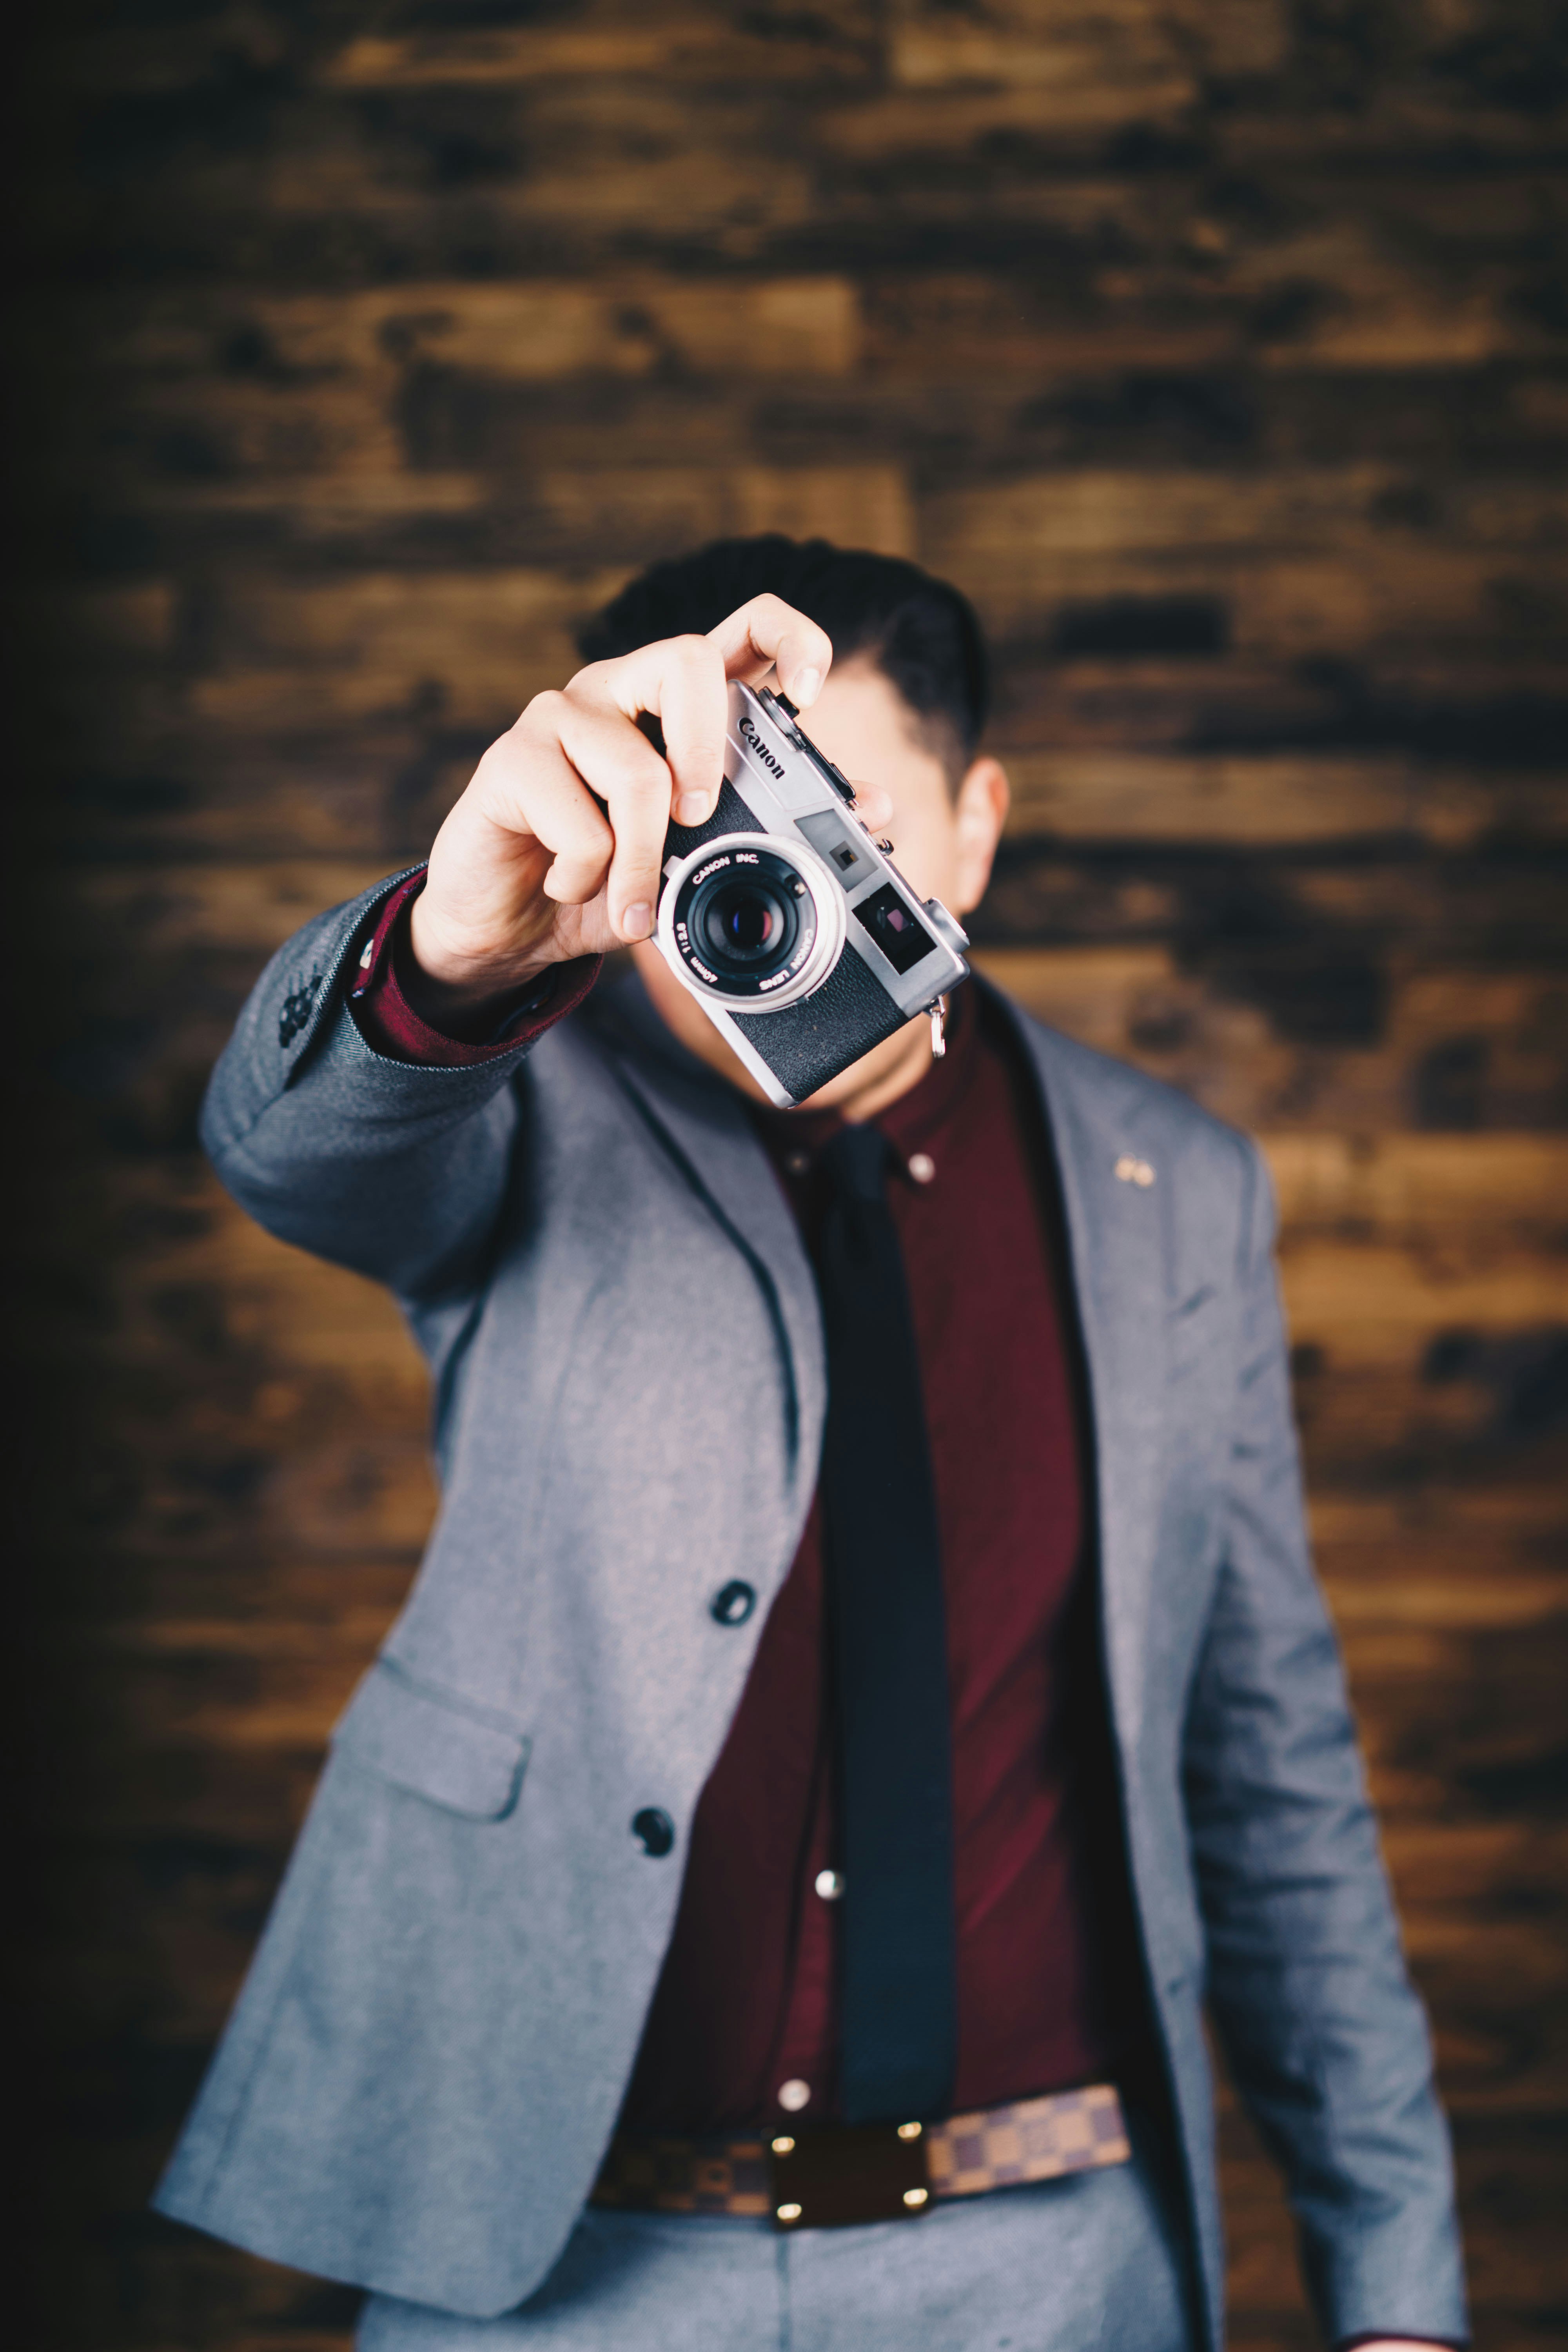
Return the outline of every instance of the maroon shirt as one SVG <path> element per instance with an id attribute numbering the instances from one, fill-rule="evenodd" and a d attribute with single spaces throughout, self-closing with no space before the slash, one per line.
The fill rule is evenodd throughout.
<path id="1" fill-rule="evenodd" d="M 954 2106 L 961 2111 L 1113 2074 L 1136 2006 L 1098 1651 L 1085 1471 L 1085 1426 L 1051 1171 L 1035 1087 L 1004 1022 L 968 990 L 956 996 L 950 1054 L 877 1121 L 898 1155 L 889 1195 L 905 1258 L 926 1405 L 942 1551 L 952 1727 L 958 2029 Z M 819 1517 L 815 1507 L 795 1560 L 769 1615 L 740 1706 L 695 1813 L 680 1907 L 623 2115 L 629 2126 L 695 2132 L 785 2117 L 779 2085 L 804 2082 L 812 2096 L 786 2112 L 805 2122 L 836 2112 L 837 1906 L 814 1887 L 833 1859 L 833 1731 L 824 1706 L 824 1601 Z M 826 1203 L 815 1154 L 841 1123 L 837 1114 L 755 1112 L 756 1121 L 812 1250 Z"/>

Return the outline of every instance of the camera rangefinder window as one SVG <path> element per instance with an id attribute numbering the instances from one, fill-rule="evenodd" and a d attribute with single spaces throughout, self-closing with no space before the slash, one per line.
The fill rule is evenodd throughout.
<path id="1" fill-rule="evenodd" d="M 866 835 L 831 810 L 803 815 L 796 819 L 799 828 L 820 855 L 827 858 L 846 890 L 857 887 L 869 878 L 874 866 Z"/>
<path id="2" fill-rule="evenodd" d="M 933 942 L 927 930 L 895 887 L 889 883 L 851 909 L 858 920 L 868 929 L 897 973 L 903 974 L 931 952 Z"/>

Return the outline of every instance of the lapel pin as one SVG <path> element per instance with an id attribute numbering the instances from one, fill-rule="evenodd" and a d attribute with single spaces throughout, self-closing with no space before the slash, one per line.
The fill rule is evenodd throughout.
<path id="1" fill-rule="evenodd" d="M 1146 1189 L 1155 1181 L 1155 1171 L 1150 1162 L 1124 1153 L 1114 1164 L 1114 1174 L 1120 1180 Z"/>

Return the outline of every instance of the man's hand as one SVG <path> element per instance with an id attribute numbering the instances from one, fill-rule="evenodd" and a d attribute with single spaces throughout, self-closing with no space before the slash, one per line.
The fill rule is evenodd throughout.
<path id="1" fill-rule="evenodd" d="M 437 1023 L 475 1019 L 552 964 L 647 938 L 653 929 L 665 833 L 671 818 L 695 825 L 710 817 L 721 785 L 729 679 L 756 683 L 775 668 L 781 688 L 803 710 L 816 699 L 832 661 L 832 643 L 818 626 L 771 594 L 746 604 L 707 636 L 675 637 L 581 670 L 564 689 L 536 696 L 507 734 L 490 746 L 434 842 L 426 887 L 413 904 L 410 932 L 420 1010 Z M 644 712 L 659 718 L 668 755 L 662 759 L 634 722 Z"/>

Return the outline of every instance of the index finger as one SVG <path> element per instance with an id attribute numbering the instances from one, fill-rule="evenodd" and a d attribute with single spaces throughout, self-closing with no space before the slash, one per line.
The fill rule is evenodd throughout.
<path id="1" fill-rule="evenodd" d="M 753 683 L 775 667 L 783 692 L 800 709 L 809 708 L 818 696 L 833 659 L 832 642 L 823 629 L 774 594 L 765 593 L 750 600 L 709 633 L 709 640 L 721 654 L 726 677 Z"/>
<path id="2" fill-rule="evenodd" d="M 716 648 L 707 639 L 694 635 L 651 643 L 613 661 L 595 666 L 578 675 L 568 693 L 580 691 L 609 703 L 629 720 L 647 711 L 660 719 L 666 757 L 676 796 L 675 814 L 681 823 L 701 823 L 710 814 L 722 781 L 726 694 L 724 671 Z"/>

